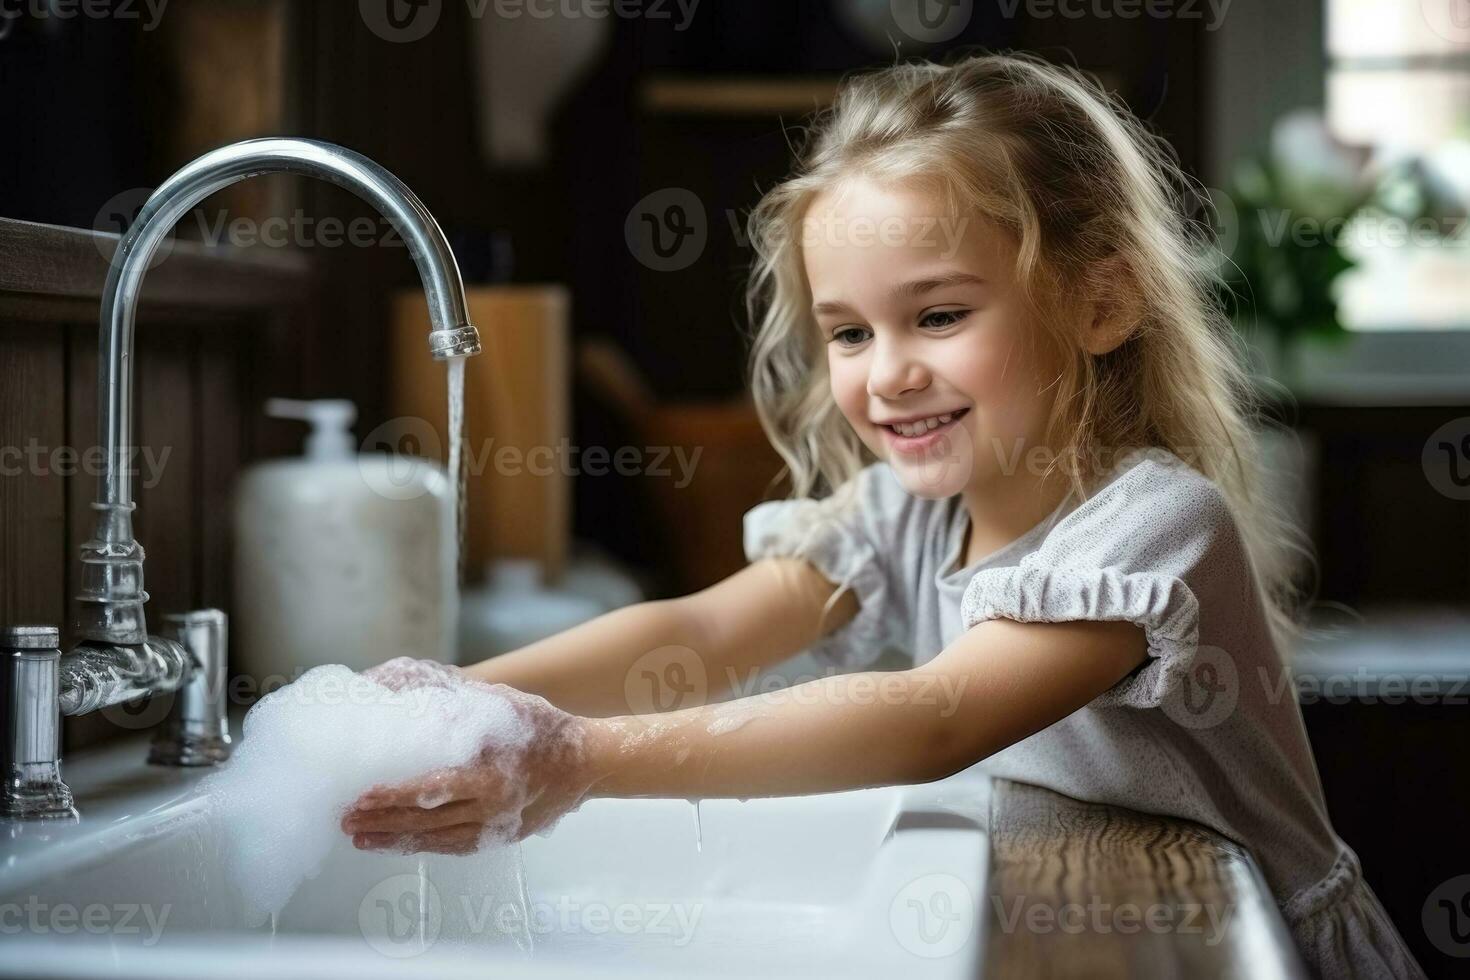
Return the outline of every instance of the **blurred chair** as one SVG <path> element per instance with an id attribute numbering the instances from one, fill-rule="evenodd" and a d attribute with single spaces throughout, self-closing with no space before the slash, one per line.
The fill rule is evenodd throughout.
<path id="1" fill-rule="evenodd" d="M 640 479 L 636 493 L 643 498 L 664 531 L 659 546 L 676 588 L 683 593 L 707 587 L 745 566 L 743 543 L 743 514 L 756 504 L 786 492 L 782 461 L 768 442 L 749 396 L 721 402 L 659 402 L 625 351 L 607 339 L 590 339 L 577 346 L 577 371 L 583 383 L 622 417 L 633 437 L 645 447 L 670 447 L 666 465 L 678 472 L 673 452 L 680 449 L 693 464 L 689 483 L 679 487 L 677 478 Z"/>

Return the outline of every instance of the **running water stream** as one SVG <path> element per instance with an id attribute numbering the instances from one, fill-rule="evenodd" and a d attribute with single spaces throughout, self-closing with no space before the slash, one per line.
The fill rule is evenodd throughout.
<path id="1" fill-rule="evenodd" d="M 429 884 L 425 859 L 421 857 L 418 861 L 417 870 L 419 885 L 417 909 L 417 932 L 418 944 L 420 952 L 427 950 L 426 929 L 426 923 L 429 916 L 429 900 L 427 891 Z"/>
<path id="2" fill-rule="evenodd" d="M 465 553 L 467 477 L 464 453 L 464 384 L 465 358 L 457 357 L 447 360 L 448 469 L 452 495 L 451 503 L 455 521 L 455 585 L 457 590 L 463 586 Z"/>

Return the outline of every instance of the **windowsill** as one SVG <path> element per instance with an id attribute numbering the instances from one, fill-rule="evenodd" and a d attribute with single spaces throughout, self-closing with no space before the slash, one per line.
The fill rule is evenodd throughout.
<path id="1" fill-rule="evenodd" d="M 1291 381 L 1287 381 L 1276 357 L 1264 350 L 1260 353 L 1272 378 L 1287 385 L 1299 401 L 1330 405 L 1363 406 L 1470 405 L 1470 373 L 1464 369 L 1470 362 L 1470 329 L 1449 330 L 1354 331 L 1338 342 L 1310 338 L 1297 342 Z"/>

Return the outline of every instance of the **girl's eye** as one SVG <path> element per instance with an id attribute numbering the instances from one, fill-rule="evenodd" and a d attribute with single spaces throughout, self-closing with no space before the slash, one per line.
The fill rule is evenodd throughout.
<path id="1" fill-rule="evenodd" d="M 972 311 L 964 309 L 935 311 L 922 316 L 919 322 L 922 327 L 932 330 L 942 330 L 963 320 Z M 869 332 L 868 328 L 855 326 L 845 326 L 832 331 L 831 340 L 845 348 L 856 347 L 866 340 Z"/>
<path id="2" fill-rule="evenodd" d="M 833 332 L 832 339 L 844 347 L 852 347 L 862 342 L 865 337 L 866 331 L 862 328 L 849 326 L 841 328 Z"/>
<path id="3" fill-rule="evenodd" d="M 955 324 L 964 319 L 970 311 L 961 309 L 955 310 L 936 311 L 928 314 L 921 318 L 920 325 L 935 329 L 941 329 Z"/>

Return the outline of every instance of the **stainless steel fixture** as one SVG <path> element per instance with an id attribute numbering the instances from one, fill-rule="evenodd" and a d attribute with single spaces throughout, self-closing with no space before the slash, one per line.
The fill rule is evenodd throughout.
<path id="1" fill-rule="evenodd" d="M 422 278 L 430 313 L 429 351 L 435 359 L 444 360 L 480 353 L 479 334 L 469 322 L 462 283 L 454 257 L 437 223 L 412 191 L 385 169 L 357 153 L 329 143 L 293 138 L 266 138 L 235 143 L 203 155 L 174 174 L 150 196 L 115 253 L 102 294 L 99 365 L 99 445 L 106 451 L 99 483 L 94 537 L 81 547 L 82 581 L 75 638 L 80 641 L 137 648 L 147 641 L 143 604 L 143 550 L 132 534 L 131 516 L 133 509 L 128 463 L 131 448 L 132 358 L 135 312 L 144 276 L 159 245 L 178 220 L 208 195 L 247 177 L 276 172 L 296 173 L 320 178 L 352 190 L 388 218 L 405 242 Z"/>
<path id="2" fill-rule="evenodd" d="M 74 634 L 78 646 L 63 658 L 58 653 L 55 627 L 19 627 L 4 632 L 8 705 L 5 814 L 24 816 L 74 812 L 56 761 L 60 714 L 82 714 L 146 695 L 182 691 L 151 759 L 172 765 L 210 764 L 229 754 L 222 693 L 225 675 L 225 615 L 216 611 L 193 612 L 170 620 L 164 636 L 149 636 L 144 611 L 143 547 L 133 538 L 130 476 L 133 342 L 135 314 L 143 279 L 160 244 L 179 219 L 211 193 L 247 177 L 282 171 L 320 178 L 352 191 L 377 209 L 402 237 L 418 269 L 430 310 L 429 354 L 441 361 L 480 353 L 479 331 L 469 323 L 462 282 L 454 257 L 437 223 L 412 191 L 385 169 L 359 154 L 329 143 L 295 138 L 262 138 L 229 145 L 199 157 L 169 178 L 151 195 L 115 251 L 102 294 L 99 361 L 99 444 L 104 451 L 93 536 L 81 548 L 81 583 Z M 31 787 L 10 792 L 12 779 Z"/>
<path id="3" fill-rule="evenodd" d="M 227 616 L 220 610 L 209 609 L 180 614 L 165 615 L 163 629 L 166 636 L 180 644 L 189 654 L 187 675 L 175 694 L 175 703 L 164 723 L 156 731 L 149 756 L 149 762 L 162 765 L 210 765 L 225 761 L 229 756 L 231 739 L 229 734 L 225 688 L 228 681 L 227 660 Z"/>
<path id="4" fill-rule="evenodd" d="M 86 714 L 148 695 L 173 695 L 167 718 L 157 729 L 148 761 L 158 764 L 188 766 L 216 764 L 228 758 L 230 747 L 225 698 L 227 617 L 220 610 L 203 610 L 165 618 L 164 637 L 151 637 L 136 654 L 122 646 L 90 647 L 63 658 L 59 649 L 59 630 L 53 626 L 23 626 L 0 629 L 0 656 L 4 656 L 5 730 L 0 815 L 23 818 L 75 817 L 72 794 L 60 774 L 60 734 L 61 716 Z"/>
<path id="5" fill-rule="evenodd" d="M 0 656 L 4 656 L 5 727 L 4 784 L 0 801 L 5 816 L 22 817 L 66 816 L 74 813 L 71 793 L 61 778 L 59 767 L 60 730 L 58 706 L 60 695 L 59 660 L 59 630 L 53 626 L 13 626 L 0 629 Z"/>

